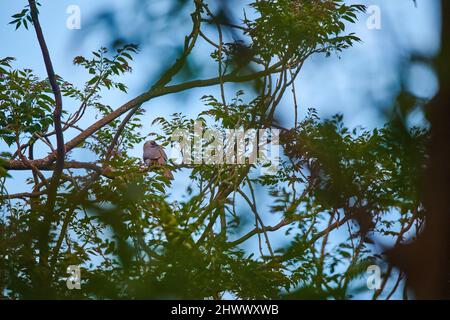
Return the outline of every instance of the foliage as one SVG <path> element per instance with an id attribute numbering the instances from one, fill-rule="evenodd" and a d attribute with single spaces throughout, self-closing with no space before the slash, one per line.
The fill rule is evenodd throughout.
<path id="1" fill-rule="evenodd" d="M 329 54 L 335 50 L 340 51 L 351 46 L 352 42 L 360 40 L 353 34 L 345 36 L 340 35 L 345 29 L 344 19 L 354 24 L 357 12 L 366 10 L 363 5 L 345 5 L 342 0 L 268 0 L 255 2 L 251 5 L 261 16 L 254 21 L 248 21 L 249 33 L 252 38 L 255 51 L 265 58 L 277 56 L 282 60 L 287 53 L 298 55 L 300 59 L 311 52 L 325 52 Z"/>
<path id="2" fill-rule="evenodd" d="M 53 122 L 51 112 L 54 101 L 49 94 L 51 90 L 47 80 L 39 80 L 29 69 L 21 70 L 10 70 L 12 58 L 0 59 L 0 66 L 6 67 L 0 70 L 2 76 L 0 79 L 0 131 L 2 139 L 9 145 L 15 143 L 16 138 L 20 140 L 20 135 L 31 135 L 38 132 L 45 132 Z"/>
<path id="3" fill-rule="evenodd" d="M 11 57 L 0 60 L 0 139 L 6 142 L 11 153 L 2 156 L 2 182 L 7 171 L 14 179 L 14 170 L 25 168 L 31 173 L 27 181 L 30 188 L 19 194 L 9 194 L 2 184 L 0 227 L 0 293 L 10 298 L 186 298 L 193 299 L 233 297 L 245 299 L 314 298 L 349 298 L 353 295 L 352 281 L 357 280 L 370 264 L 385 261 L 373 244 L 375 238 L 384 237 L 400 243 L 406 240 L 409 232 L 417 233 L 423 224 L 422 209 L 415 183 L 424 167 L 428 132 L 418 128 L 400 130 L 393 122 L 373 131 L 360 129 L 352 131 L 345 126 L 341 115 L 321 121 L 313 109 L 292 128 L 281 131 L 281 163 L 276 175 L 258 174 L 261 164 L 188 165 L 169 163 L 166 168 L 146 167 L 129 152 L 148 137 L 142 134 L 143 103 L 158 96 L 217 84 L 221 86 L 221 98 L 206 93 L 202 100 L 206 106 L 195 120 L 178 113 L 170 119 L 159 117 L 151 124 L 162 129 L 155 139 L 163 146 L 170 146 L 172 133 L 180 129 L 191 131 L 194 121 L 200 121 L 206 128 L 271 128 L 277 125 L 274 113 L 287 88 L 291 87 L 305 59 L 314 53 L 340 52 L 359 40 L 354 34 L 344 35 L 345 21 L 354 23 L 362 5 L 347 5 L 338 0 L 256 1 L 250 6 L 259 13 L 253 21 L 245 17 L 239 29 L 248 42 L 215 42 L 199 31 L 205 14 L 220 34 L 224 27 L 205 3 L 195 0 L 192 33 L 186 37 L 182 55 L 148 91 L 117 108 L 101 103 L 105 90 L 128 91 L 119 78 L 131 70 L 130 63 L 138 49 L 137 45 L 124 45 L 112 55 L 104 48 L 94 52 L 91 58 L 76 56 L 73 63 L 86 69 L 88 76 L 82 89 L 59 77 L 57 82 L 64 97 L 63 132 L 76 137 L 66 143 L 67 156 L 52 218 L 48 245 L 50 257 L 43 257 L 37 240 L 41 235 L 48 183 L 40 171 L 51 170 L 55 155 L 50 139 L 54 134 L 52 112 L 55 104 L 48 79 L 41 80 L 30 70 L 14 70 Z M 212 45 L 211 64 L 219 64 L 219 77 L 168 85 L 181 70 L 199 37 Z M 256 93 L 252 96 L 241 88 L 231 100 L 224 96 L 224 82 L 257 81 Z M 168 168 L 189 178 L 184 194 L 171 194 L 172 183 L 162 173 Z M 82 290 L 66 290 L 67 266 L 82 265 Z M 72 149 L 94 153 L 95 162 L 80 162 Z M 32 158 L 34 148 L 49 148 L 49 156 L 42 159 Z M 95 120 L 88 129 L 79 128 L 77 123 L 93 113 Z M 283 245 L 276 245 L 269 240 L 272 231 L 285 236 Z M 17 28 L 29 12 L 24 11 L 13 17 Z M 245 69 L 236 59 L 243 51 L 248 53 Z M 263 216 L 260 197 L 264 197 L 271 205 Z M 38 287 L 44 277 L 51 280 L 47 292 Z M 271 226 L 263 224 L 266 218 L 280 222 Z M 339 240 L 328 239 L 338 233 Z"/>

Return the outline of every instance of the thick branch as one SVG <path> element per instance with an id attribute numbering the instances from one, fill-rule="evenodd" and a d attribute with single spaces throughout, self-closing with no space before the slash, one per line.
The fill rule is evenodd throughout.
<path id="1" fill-rule="evenodd" d="M 40 159 L 38 160 L 28 160 L 29 163 L 25 163 L 21 161 L 17 160 L 10 160 L 4 161 L 3 167 L 8 170 L 30 170 L 33 166 L 38 169 L 44 171 L 54 171 L 56 166 L 54 163 Z M 98 166 L 94 163 L 84 162 L 71 161 L 67 161 L 63 163 L 63 168 L 68 169 L 87 169 L 102 173 L 102 167 Z"/>
<path id="2" fill-rule="evenodd" d="M 60 88 L 57 82 L 49 52 L 40 24 L 35 0 L 29 0 L 30 11 L 34 27 L 42 53 L 48 77 L 55 99 L 55 108 L 53 114 L 54 127 L 56 132 L 57 148 L 54 152 L 56 159 L 56 163 L 49 191 L 49 200 L 48 205 L 50 210 L 53 210 L 57 187 L 61 176 L 64 165 L 64 156 L 65 152 L 64 145 L 64 140 L 61 121 L 62 107 L 62 98 Z"/>

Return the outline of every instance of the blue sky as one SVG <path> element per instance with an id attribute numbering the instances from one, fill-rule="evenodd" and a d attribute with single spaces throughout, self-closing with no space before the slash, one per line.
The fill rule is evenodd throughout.
<path id="1" fill-rule="evenodd" d="M 299 101 L 300 115 L 305 115 L 307 108 L 315 107 L 323 117 L 342 112 L 349 127 L 361 126 L 369 128 L 381 126 L 384 122 L 382 110 L 388 108 L 399 82 L 397 76 L 398 68 L 411 52 L 419 52 L 433 57 L 439 48 L 439 9 L 437 0 L 417 0 L 419 6 L 415 8 L 411 0 L 362 0 L 347 2 L 377 5 L 381 8 L 382 29 L 370 31 L 366 26 L 367 15 L 361 15 L 359 22 L 348 30 L 356 33 L 363 41 L 339 55 L 330 57 L 315 56 L 306 62 L 295 84 Z M 123 12 L 122 18 L 125 29 L 133 30 L 133 22 L 143 18 L 127 15 L 125 8 L 133 1 L 105 0 L 42 0 L 41 20 L 56 72 L 64 78 L 80 86 L 88 77 L 81 68 L 73 66 L 72 58 L 79 55 L 86 55 L 107 43 L 108 30 L 101 28 L 92 29 L 87 27 L 100 10 Z M 103 101 L 115 108 L 144 91 L 149 85 L 149 79 L 156 74 L 172 43 L 182 41 L 184 35 L 189 31 L 190 24 L 181 24 L 167 39 L 153 38 L 141 45 L 142 51 L 133 63 L 134 72 L 122 78 L 129 88 L 128 94 L 113 91 L 105 92 Z M 13 67 L 20 68 L 32 68 L 40 77 L 45 77 L 45 70 L 34 32 L 22 28 L 17 31 L 9 24 L 10 16 L 22 10 L 27 1 L 12 1 L 0 0 L 0 57 L 11 56 L 18 58 Z M 175 112 L 181 112 L 193 117 L 204 108 L 200 98 L 205 94 L 218 94 L 218 88 L 195 89 L 181 99 L 162 97 L 144 104 L 146 111 L 143 121 L 145 134 L 156 130 L 149 125 L 156 116 L 166 117 Z M 416 64 L 409 71 L 408 88 L 416 94 L 426 98 L 432 97 L 438 89 L 436 78 L 427 66 Z M 68 5 L 78 5 L 81 9 L 82 27 L 79 31 L 66 29 L 67 9 Z M 292 126 L 292 97 L 287 95 L 277 115 L 285 127 Z M 7 182 L 11 193 L 23 189 L 26 173 L 18 173 Z M 179 173 L 173 188 L 174 197 L 186 189 L 186 173 Z M 196 56 L 196 62 L 201 64 L 208 51 L 202 46 Z M 94 160 L 88 153 L 74 153 L 74 157 L 84 161 Z M 272 240 L 281 244 L 284 238 L 284 232 L 271 234 Z M 421 123 L 422 117 L 419 111 L 411 118 L 411 123 Z M 137 145 L 131 153 L 140 158 L 142 145 Z M 261 207 L 268 205 L 263 194 L 257 194 Z M 274 217 L 266 216 L 267 225 L 275 221 Z M 165 7 L 162 0 L 154 0 L 155 5 Z M 80 124 L 87 126 L 93 118 L 89 118 Z M 7 147 L 0 141 L 0 152 Z M 67 111 L 76 106 L 64 105 Z M 236 87 L 228 86 L 228 92 L 232 92 Z M 256 238 L 250 246 L 256 246 Z"/>

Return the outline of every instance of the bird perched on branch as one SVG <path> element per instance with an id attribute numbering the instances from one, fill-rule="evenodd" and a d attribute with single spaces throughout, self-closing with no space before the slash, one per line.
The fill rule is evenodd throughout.
<path id="1" fill-rule="evenodd" d="M 163 165 L 167 164 L 167 156 L 162 146 L 158 145 L 155 141 L 151 140 L 146 142 L 145 143 L 143 149 L 143 158 L 144 162 L 147 166 L 158 165 Z M 173 179 L 173 175 L 169 169 L 164 169 L 164 173 L 163 173 L 165 177 L 171 180 Z"/>

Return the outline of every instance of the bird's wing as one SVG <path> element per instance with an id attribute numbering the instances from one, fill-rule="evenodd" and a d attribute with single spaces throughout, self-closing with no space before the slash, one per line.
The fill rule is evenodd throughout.
<path id="1" fill-rule="evenodd" d="M 167 160 L 167 156 L 163 148 L 159 146 L 158 148 L 159 153 L 158 162 L 160 164 L 166 164 Z"/>
<path id="2" fill-rule="evenodd" d="M 166 153 L 165 152 L 163 147 L 160 147 L 160 151 L 162 156 L 167 163 L 168 158 Z"/>

